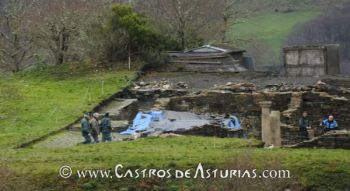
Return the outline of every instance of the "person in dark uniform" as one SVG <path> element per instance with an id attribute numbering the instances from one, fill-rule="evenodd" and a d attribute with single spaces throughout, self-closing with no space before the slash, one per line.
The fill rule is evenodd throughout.
<path id="1" fill-rule="evenodd" d="M 89 121 L 89 114 L 87 113 L 85 114 L 84 115 L 82 121 L 81 119 L 81 124 L 82 136 L 84 137 L 85 141 L 84 140 L 83 144 L 90 144 L 91 142 L 90 131 L 91 133 L 91 127 Z"/>
<path id="2" fill-rule="evenodd" d="M 307 140 L 308 138 L 308 132 L 307 130 L 311 128 L 311 126 L 310 122 L 308 118 L 308 113 L 304 111 L 301 118 L 299 120 L 299 133 L 300 137 L 304 140 Z"/>
<path id="3" fill-rule="evenodd" d="M 102 138 L 102 142 L 112 141 L 111 132 L 112 132 L 111 123 L 111 119 L 109 117 L 109 113 L 107 113 L 103 116 L 105 117 L 101 120 L 101 126 Z"/>

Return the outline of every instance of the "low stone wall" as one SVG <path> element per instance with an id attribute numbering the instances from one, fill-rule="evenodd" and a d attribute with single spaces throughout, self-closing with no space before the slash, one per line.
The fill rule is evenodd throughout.
<path id="1" fill-rule="evenodd" d="M 177 111 L 182 111 L 189 110 L 198 113 L 216 113 L 220 114 L 231 113 L 236 113 L 239 115 L 255 115 L 260 116 L 261 109 L 260 108 L 259 102 L 267 100 L 272 102 L 272 109 L 282 111 L 286 110 L 291 97 L 291 93 L 234 93 L 223 91 L 209 91 L 207 92 L 202 92 L 201 94 L 188 96 L 178 97 L 171 98 L 169 104 L 169 109 Z"/>
<path id="2" fill-rule="evenodd" d="M 243 93 L 234 93 L 227 91 L 206 91 L 193 95 L 169 98 L 170 99 L 166 109 L 178 111 L 189 111 L 202 114 L 204 113 L 216 115 L 217 114 L 233 113 L 241 119 L 243 128 L 247 130 L 250 136 L 261 138 L 261 108 L 258 102 L 265 101 L 272 101 L 271 110 L 281 111 L 281 120 L 282 126 L 281 131 L 283 144 L 293 144 L 303 141 L 299 135 L 298 120 L 304 110 L 308 112 L 312 123 L 312 127 L 318 127 L 322 118 L 330 114 L 333 114 L 338 122 L 341 129 L 346 129 L 350 130 L 350 101 L 344 98 L 340 98 L 332 96 L 327 93 L 323 92 L 303 91 L 305 92 L 273 92 L 267 93 L 263 92 Z"/>
<path id="3" fill-rule="evenodd" d="M 350 131 L 335 131 L 337 132 L 328 133 L 322 136 L 315 138 L 311 140 L 302 142 L 291 146 L 293 148 L 337 148 L 350 149 Z"/>
<path id="4" fill-rule="evenodd" d="M 189 111 L 197 113 L 222 114 L 228 113 L 231 114 L 233 113 L 241 119 L 242 125 L 252 136 L 257 137 L 261 137 L 261 108 L 259 102 L 267 100 L 272 101 L 272 109 L 275 110 L 282 111 L 287 110 L 291 97 L 291 93 L 234 93 L 223 91 L 209 91 L 196 95 L 177 97 L 171 98 L 168 105 L 168 110 L 183 111 Z"/>
<path id="5" fill-rule="evenodd" d="M 334 97 L 324 93 L 320 92 L 321 93 L 313 92 L 307 92 L 303 94 L 303 103 L 302 110 L 307 111 L 309 115 L 313 127 L 319 126 L 321 120 L 331 114 L 334 116 L 338 124 L 341 129 L 346 129 L 350 130 L 350 101 L 346 99 Z"/>
<path id="6" fill-rule="evenodd" d="M 333 86 L 346 88 L 350 88 L 350 80 L 349 78 L 343 79 L 339 79 L 325 78 L 327 79 L 322 79 L 322 81 Z"/>

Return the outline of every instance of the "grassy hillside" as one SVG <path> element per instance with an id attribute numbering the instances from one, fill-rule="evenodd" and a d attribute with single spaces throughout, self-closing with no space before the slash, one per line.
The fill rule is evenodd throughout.
<path id="1" fill-rule="evenodd" d="M 350 187 L 348 179 L 350 178 L 350 151 L 344 150 L 321 150 L 298 149 L 294 150 L 284 149 L 267 150 L 255 147 L 260 142 L 255 140 L 225 139 L 221 138 L 205 137 L 144 138 L 134 141 L 70 147 L 66 148 L 48 148 L 30 147 L 14 150 L 14 146 L 46 134 L 63 127 L 80 117 L 83 111 L 90 110 L 95 104 L 126 86 L 135 75 L 133 71 L 87 71 L 77 72 L 68 67 L 60 68 L 55 67 L 40 71 L 26 72 L 14 75 L 0 77 L 1 119 L 0 124 L 0 190 L 102 190 L 111 189 L 115 190 L 132 188 L 136 189 L 171 190 L 229 190 L 240 188 L 247 190 L 286 188 L 298 188 L 303 187 L 324 190 L 339 190 Z M 58 169 L 63 165 L 70 165 L 74 170 L 99 169 L 113 169 L 116 164 L 122 164 L 126 167 L 134 168 L 179 169 L 195 168 L 201 162 L 206 168 L 239 169 L 243 170 L 250 169 L 283 169 L 290 170 L 292 179 L 271 179 L 264 180 L 258 179 L 249 180 L 213 179 L 208 180 L 188 179 L 138 179 L 128 178 L 120 180 L 116 179 L 78 179 L 76 172 L 71 179 L 63 179 L 58 176 Z M 105 86 L 102 91 L 102 80 Z"/>
<path id="2" fill-rule="evenodd" d="M 0 110 L 0 147 L 12 147 L 24 142 L 31 140 L 63 127 L 73 122 L 81 116 L 84 111 L 89 111 L 99 102 L 115 93 L 129 83 L 131 79 L 135 76 L 133 71 L 91 72 L 85 72 L 85 74 L 75 74 L 70 77 L 70 72 L 64 70 L 69 70 L 68 65 L 63 68 L 48 68 L 43 71 L 36 71 L 20 73 L 15 75 L 8 75 L 0 78 L 0 101 L 1 105 Z"/>
<path id="3" fill-rule="evenodd" d="M 237 39 L 250 39 L 253 41 L 263 41 L 272 48 L 277 50 L 281 47 L 291 31 L 295 25 L 308 21 L 312 19 L 321 14 L 321 11 L 312 10 L 310 11 L 299 11 L 286 13 L 282 13 L 278 12 L 268 13 L 247 19 L 244 23 L 238 24 L 233 27 L 230 36 Z"/>
<path id="4" fill-rule="evenodd" d="M 247 18 L 244 23 L 241 23 L 233 26 L 229 34 L 229 38 L 234 41 L 243 41 L 244 42 L 243 46 L 248 48 L 248 53 L 253 56 L 258 67 L 262 65 L 267 66 L 269 65 L 280 64 L 280 54 L 284 43 L 288 36 L 296 25 L 304 23 L 322 14 L 322 11 L 319 9 L 312 9 L 310 10 L 305 10 L 289 12 L 272 12 L 272 11 L 263 13 L 256 16 Z"/>

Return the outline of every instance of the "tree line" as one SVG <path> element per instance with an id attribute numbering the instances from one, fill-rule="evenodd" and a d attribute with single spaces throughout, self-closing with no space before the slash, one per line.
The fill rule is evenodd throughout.
<path id="1" fill-rule="evenodd" d="M 164 50 L 184 50 L 201 44 L 205 41 L 215 41 L 226 42 L 229 29 L 233 24 L 241 22 L 239 18 L 244 18 L 249 12 L 241 6 L 244 0 L 195 0 L 191 1 L 183 0 L 134 0 L 122 1 L 102 0 L 98 1 L 87 0 L 5 0 L 1 2 L 0 13 L 0 62 L 2 70 L 9 70 L 17 72 L 38 63 L 44 63 L 60 65 L 66 62 L 90 59 L 102 64 L 109 64 L 136 56 L 144 57 L 152 53 L 155 55 Z"/>
<path id="2" fill-rule="evenodd" d="M 36 64 L 49 64 L 60 65 L 67 62 L 91 60 L 95 63 L 106 65 L 110 65 L 136 57 L 143 59 L 154 60 L 163 50 L 184 50 L 207 43 L 230 43 L 236 45 L 242 45 L 251 43 L 252 39 L 236 39 L 234 33 L 235 25 L 246 21 L 245 19 L 266 10 L 275 11 L 289 11 L 300 8 L 307 4 L 322 4 L 334 1 L 315 0 L 186 0 L 54 0 L 0 0 L 0 70 L 19 71 Z M 267 48 L 260 48 L 262 52 Z"/>

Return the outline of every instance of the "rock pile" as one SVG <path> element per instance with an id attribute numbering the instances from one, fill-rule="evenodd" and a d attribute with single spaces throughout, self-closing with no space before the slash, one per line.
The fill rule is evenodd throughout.
<path id="1" fill-rule="evenodd" d="M 287 92 L 294 91 L 292 92 L 307 91 L 311 91 L 312 89 L 311 87 L 303 85 L 290 85 L 283 83 L 279 84 L 272 84 L 265 86 L 264 91 L 271 92 Z"/>
<path id="2" fill-rule="evenodd" d="M 228 82 L 227 84 L 223 85 L 215 85 L 214 88 L 216 90 L 223 90 L 233 92 L 252 92 L 256 90 L 256 88 L 254 84 L 252 83 L 240 83 Z"/>
<path id="3" fill-rule="evenodd" d="M 159 89 L 163 90 L 176 89 L 187 89 L 190 87 L 184 82 L 179 82 L 175 84 L 172 83 L 168 81 L 162 80 L 163 81 L 159 81 L 147 82 L 142 81 L 132 84 L 134 85 L 133 88 L 135 90 L 146 89 L 151 90 L 155 90 Z"/>
<path id="4" fill-rule="evenodd" d="M 132 98 L 136 98 L 140 100 L 147 100 L 161 98 L 165 98 L 177 96 L 183 96 L 187 94 L 188 94 L 188 90 L 189 86 L 185 83 L 183 82 L 179 82 L 174 84 L 168 81 L 163 80 L 161 81 L 146 82 L 142 81 L 133 84 L 133 86 L 130 90 L 130 95 L 128 95 Z"/>
<path id="5" fill-rule="evenodd" d="M 350 97 L 350 89 L 347 88 L 334 86 L 326 83 L 320 80 L 313 85 L 290 84 L 284 83 L 270 84 L 263 87 L 262 89 L 257 87 L 255 84 L 251 83 L 244 83 L 246 82 L 241 83 L 229 82 L 223 85 L 214 85 L 214 90 L 229 91 L 235 93 L 244 92 L 242 93 L 246 93 L 263 90 L 261 91 L 264 92 L 317 92 L 326 92 L 330 94 L 331 95 L 337 95 L 341 96 Z"/>
<path id="6" fill-rule="evenodd" d="M 350 95 L 350 90 L 346 88 L 333 86 L 326 83 L 320 80 L 318 81 L 317 81 L 315 85 L 308 85 L 310 86 L 305 85 L 301 85 L 291 84 L 293 85 L 283 83 L 279 84 L 272 84 L 265 86 L 264 91 L 267 92 L 296 92 L 307 91 L 322 92 L 326 92 L 331 94 L 332 95 L 339 95 L 343 96 L 346 95 Z"/>

